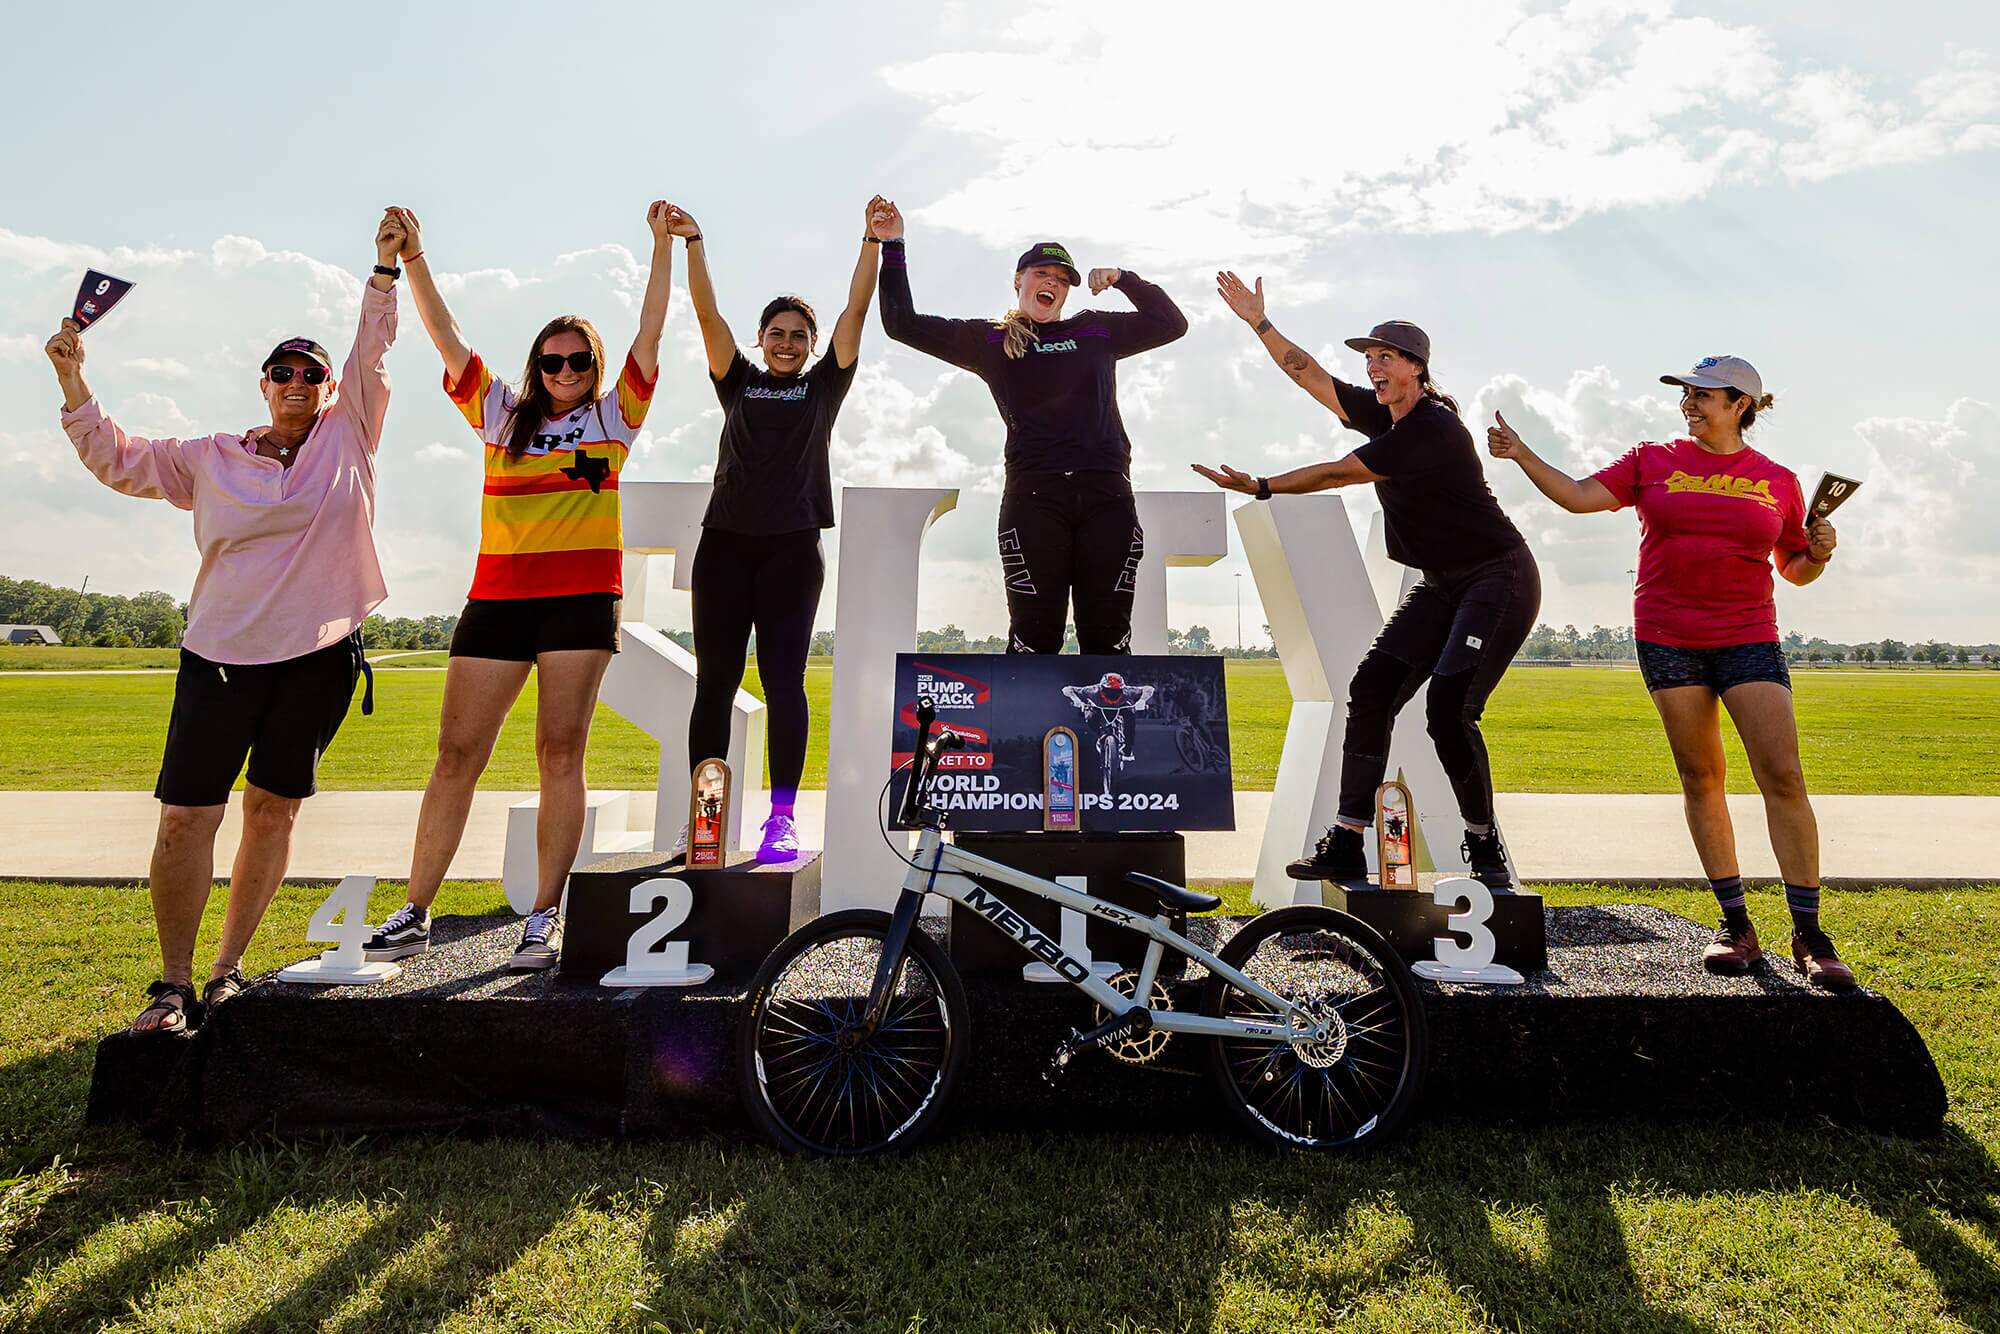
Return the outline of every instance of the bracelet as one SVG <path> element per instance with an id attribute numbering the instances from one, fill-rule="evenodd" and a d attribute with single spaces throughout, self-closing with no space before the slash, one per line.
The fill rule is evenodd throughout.
<path id="1" fill-rule="evenodd" d="M 862 238 L 864 244 L 881 244 L 881 238 L 869 235 Z"/>
<path id="2" fill-rule="evenodd" d="M 417 254 L 407 257 L 404 261 L 405 266 L 412 264 L 424 257 L 424 251 L 420 250 Z"/>
<path id="3" fill-rule="evenodd" d="M 1253 327 L 1253 331 L 1260 336 L 1271 331 L 1273 326 L 1270 320 L 1267 317 L 1262 319 Z"/>
<path id="4" fill-rule="evenodd" d="M 402 269 L 398 267 L 386 266 L 378 263 L 372 267 L 375 275 L 385 276 L 395 279 L 402 277 Z"/>
<path id="5" fill-rule="evenodd" d="M 1257 483 L 1256 499 L 1262 501 L 1269 501 L 1272 497 L 1272 493 L 1268 478 L 1260 476 L 1256 479 Z"/>
<path id="6" fill-rule="evenodd" d="M 703 235 L 699 232 L 685 238 L 687 245 L 690 246 L 695 243 L 703 240 Z"/>

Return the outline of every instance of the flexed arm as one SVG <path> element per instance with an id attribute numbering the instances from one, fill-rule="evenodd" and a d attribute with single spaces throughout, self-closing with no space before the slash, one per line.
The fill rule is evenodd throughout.
<path id="1" fill-rule="evenodd" d="M 1267 318 L 1261 276 L 1256 280 L 1254 289 L 1245 285 L 1232 271 L 1222 271 L 1217 274 L 1218 293 L 1234 314 L 1250 325 L 1269 354 L 1293 381 L 1334 414 L 1345 425 L 1350 424 L 1337 395 L 1334 378 L 1318 364 L 1316 360 L 1273 327 Z"/>
<path id="2" fill-rule="evenodd" d="M 719 380 L 727 373 L 737 351 L 733 335 L 718 306 L 705 256 L 705 241 L 699 225 L 692 216 L 678 206 L 668 204 L 667 223 L 671 235 L 683 238 L 686 243 L 689 270 L 688 281 L 690 296 L 702 336 L 710 377 Z"/>
<path id="3" fill-rule="evenodd" d="M 1094 296 L 1111 287 L 1121 291 L 1133 304 L 1134 312 L 1100 312 L 1099 316 L 1109 328 L 1115 355 L 1121 358 L 1162 346 L 1183 337 L 1189 326 L 1186 317 L 1163 289 L 1131 272 L 1114 267 L 1092 269 L 1087 276 L 1087 286 Z"/>
<path id="4" fill-rule="evenodd" d="M 462 379 L 473 354 L 437 287 L 428 263 L 418 220 L 411 210 L 399 207 L 389 210 L 403 225 L 403 265 L 420 318 L 444 365 L 447 380 L 454 384 Z"/>
<path id="5" fill-rule="evenodd" d="M 668 310 L 671 282 L 672 234 L 669 229 L 669 212 L 672 206 L 663 200 L 656 200 L 648 208 L 647 221 L 653 244 L 648 283 L 642 300 L 639 328 L 630 350 L 630 356 L 647 382 L 657 378 L 659 348 Z"/>
<path id="6" fill-rule="evenodd" d="M 867 311 L 876 289 L 881 245 L 873 230 L 878 213 L 886 219 L 888 203 L 878 194 L 870 200 L 864 212 L 864 235 L 856 265 L 851 277 L 847 305 L 834 325 L 832 349 L 837 365 L 844 369 L 856 363 Z"/>

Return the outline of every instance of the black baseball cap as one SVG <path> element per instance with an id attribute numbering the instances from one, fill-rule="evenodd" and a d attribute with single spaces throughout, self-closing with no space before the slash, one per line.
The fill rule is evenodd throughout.
<path id="1" fill-rule="evenodd" d="M 281 356 L 289 354 L 300 354 L 308 357 L 330 371 L 332 367 L 329 355 L 323 347 L 314 340 L 303 337 L 293 337 L 278 343 L 264 359 L 261 370 L 268 370 Z"/>
<path id="2" fill-rule="evenodd" d="M 1064 269 L 1072 286 L 1081 285 L 1082 278 L 1070 254 L 1064 246 L 1055 242 L 1042 242 L 1033 246 L 1017 260 L 1016 273 L 1040 265 L 1057 265 Z"/>
<path id="3" fill-rule="evenodd" d="M 1430 360 L 1430 339 L 1422 329 L 1412 323 L 1397 320 L 1377 324 L 1367 336 L 1345 339 L 1345 345 L 1354 350 L 1364 352 L 1371 346 L 1389 346 L 1427 365 Z"/>

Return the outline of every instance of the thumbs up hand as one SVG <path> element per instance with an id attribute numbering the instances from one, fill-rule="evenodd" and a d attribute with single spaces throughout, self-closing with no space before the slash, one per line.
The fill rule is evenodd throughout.
<path id="1" fill-rule="evenodd" d="M 1490 454 L 1495 458 L 1520 460 L 1532 453 L 1516 432 L 1505 420 L 1503 415 L 1495 411 L 1495 425 L 1487 429 L 1487 441 Z"/>

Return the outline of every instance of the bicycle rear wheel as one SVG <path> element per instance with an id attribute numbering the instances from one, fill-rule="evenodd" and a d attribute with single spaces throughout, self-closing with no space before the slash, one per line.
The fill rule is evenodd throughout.
<path id="1" fill-rule="evenodd" d="M 1380 935 L 1351 915 L 1310 904 L 1272 911 L 1249 921 L 1217 955 L 1269 991 L 1300 1004 L 1314 1020 L 1330 1022 L 1328 1035 L 1315 1043 L 1219 1038 L 1211 1046 L 1211 1068 L 1234 1115 L 1254 1136 L 1275 1144 L 1318 1149 L 1351 1148 L 1389 1138 L 1407 1121 L 1419 1096 L 1427 1062 L 1427 1030 L 1422 1003 L 1408 969 Z M 1216 975 L 1204 991 L 1203 1014 L 1264 1022 L 1279 1020 L 1271 1007 Z"/>
<path id="2" fill-rule="evenodd" d="M 823 916 L 789 936 L 761 965 L 750 987 L 748 1007 L 739 1031 L 739 1087 L 755 1122 L 781 1148 L 812 1156 L 851 1156 L 912 1145 L 936 1123 L 963 1064 L 969 1038 L 969 1009 L 961 981 L 941 948 L 918 928 L 912 931 L 883 1022 L 870 1033 L 862 1022 L 891 918 L 886 912 L 856 909 Z"/>

